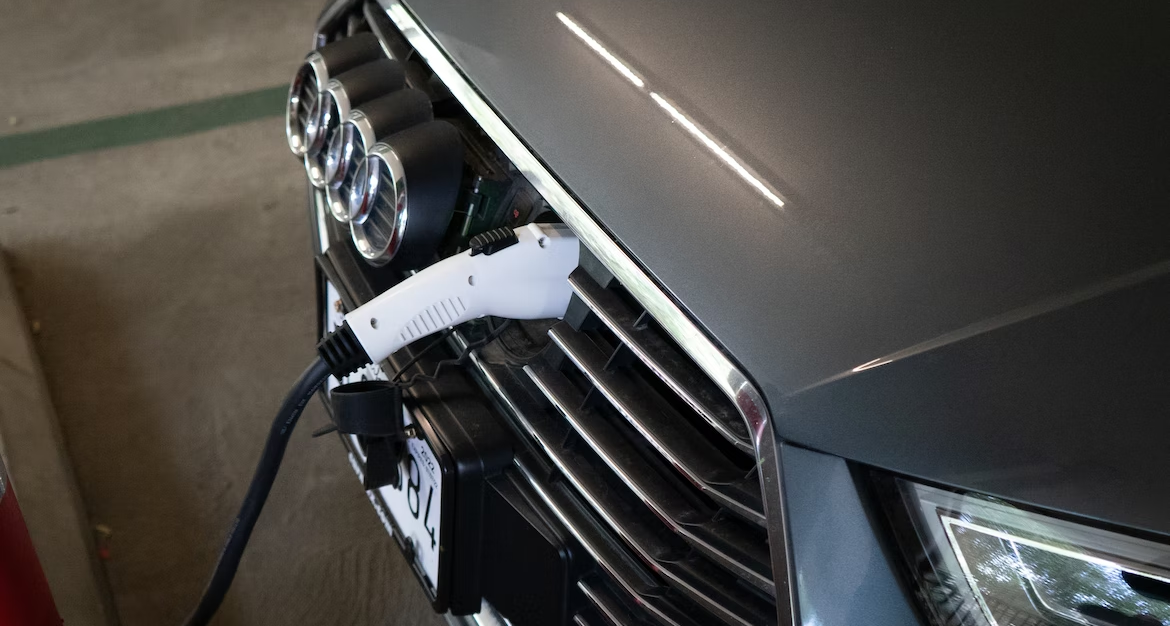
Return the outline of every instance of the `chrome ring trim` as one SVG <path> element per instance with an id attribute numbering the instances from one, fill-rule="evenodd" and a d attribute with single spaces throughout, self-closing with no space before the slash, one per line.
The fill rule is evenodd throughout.
<path id="1" fill-rule="evenodd" d="M 323 58 L 319 52 L 314 51 L 308 54 L 291 81 L 288 95 L 286 99 L 286 136 L 290 149 L 297 156 L 303 156 L 307 150 L 307 141 L 305 135 L 305 129 L 298 120 L 294 121 L 295 109 L 299 104 L 300 91 L 307 76 L 304 76 L 306 69 L 311 73 L 316 85 L 316 91 L 319 96 L 328 80 L 328 71 Z"/>
<path id="2" fill-rule="evenodd" d="M 309 65 L 313 72 L 318 85 L 318 91 L 321 91 L 329 79 L 327 66 L 323 57 L 319 52 L 313 51 L 306 56 L 305 64 Z"/>
<path id="3" fill-rule="evenodd" d="M 350 113 L 348 123 L 353 126 L 360 136 L 363 142 L 363 146 L 374 146 L 377 142 L 377 138 L 367 116 L 360 110 L 355 110 Z"/>
<path id="4" fill-rule="evenodd" d="M 340 190 L 332 186 L 327 186 L 320 191 L 325 195 L 327 204 L 330 208 L 330 211 L 336 220 L 339 214 L 338 211 L 348 211 L 348 202 Z"/>
<path id="5" fill-rule="evenodd" d="M 321 128 L 321 123 L 319 118 L 316 122 L 318 127 L 312 139 L 306 137 L 307 148 L 305 160 L 306 169 L 310 183 L 317 188 L 324 188 L 327 184 L 326 158 L 328 153 L 328 136 L 323 137 L 319 135 L 328 133 L 328 128 Z M 335 131 L 339 129 L 344 120 L 348 119 L 351 111 L 350 101 L 344 88 L 338 80 L 332 79 L 328 83 L 319 100 L 319 106 L 325 106 L 325 96 L 329 96 L 334 106 L 333 115 L 337 125 Z M 325 111 L 321 111 L 321 116 L 325 115 Z"/>
<path id="6" fill-rule="evenodd" d="M 346 162 L 339 165 L 337 171 L 329 177 L 327 188 L 334 217 L 343 222 L 349 222 L 355 217 L 348 196 L 348 190 L 341 188 L 348 174 L 349 160 L 362 161 L 368 154 L 368 148 L 376 144 L 377 139 L 366 115 L 359 109 L 354 109 L 339 131 L 350 145 L 346 154 Z"/>
<path id="7" fill-rule="evenodd" d="M 409 200 L 406 177 L 403 165 L 397 153 L 386 143 L 376 143 L 367 152 L 365 162 L 369 180 L 362 191 L 360 202 L 355 206 L 354 197 L 351 193 L 349 208 L 351 237 L 359 253 L 369 261 L 379 264 L 386 263 L 394 257 L 401 245 L 409 220 Z M 388 243 L 385 248 L 371 245 L 365 236 L 363 229 L 365 223 L 376 209 L 376 204 L 382 194 L 380 187 L 386 184 L 391 185 L 390 196 L 395 205 L 388 209 L 393 211 L 393 232 L 388 238 Z M 385 166 L 389 179 L 384 181 L 381 167 L 374 168 L 379 163 Z M 358 189 L 357 180 L 353 191 Z"/>
<path id="8" fill-rule="evenodd" d="M 333 97 L 337 107 L 338 117 L 338 121 L 348 119 L 351 112 L 351 104 L 348 95 L 341 82 L 336 79 L 332 79 L 327 84 L 325 91 L 329 93 Z"/>
<path id="9" fill-rule="evenodd" d="M 791 573 L 795 568 L 790 555 L 778 444 L 771 427 L 769 412 L 761 394 L 747 378 L 606 233 L 555 178 L 469 83 L 404 4 L 396 0 L 377 0 L 404 36 L 466 110 L 578 237 L 615 276 L 735 404 L 748 423 L 759 468 L 769 535 L 774 579 L 778 589 L 787 589 L 788 603 L 778 592 L 777 615 L 779 624 L 796 624 L 799 615 L 796 591 Z"/>
<path id="10" fill-rule="evenodd" d="M 356 171 L 367 155 L 367 146 L 373 145 L 373 130 L 364 114 L 356 109 L 350 113 L 349 117 L 332 136 L 325 160 L 325 190 L 331 215 L 340 222 L 347 223 L 353 218 L 349 195 L 355 181 Z M 347 179 L 352 184 L 346 185 Z"/>
<path id="11" fill-rule="evenodd" d="M 336 133 L 331 137 L 330 142 L 326 150 L 325 165 L 326 186 L 334 188 L 343 180 L 349 164 L 349 159 L 352 155 L 352 147 L 349 140 L 353 137 L 352 130 L 348 122 L 343 122 Z"/>

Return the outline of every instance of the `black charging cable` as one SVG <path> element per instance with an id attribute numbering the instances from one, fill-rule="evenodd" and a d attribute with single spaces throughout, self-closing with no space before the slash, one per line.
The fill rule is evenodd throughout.
<path id="1" fill-rule="evenodd" d="M 330 375 L 340 378 L 371 362 L 346 323 L 326 337 L 318 344 L 319 356 L 301 375 L 285 397 L 270 430 L 260 459 L 239 512 L 233 522 L 216 566 L 197 606 L 184 623 L 184 626 L 206 626 L 219 608 L 234 579 L 247 544 L 274 482 L 293 430 L 306 405 L 317 390 Z M 394 375 L 398 387 L 408 387 L 417 382 L 436 380 L 444 366 L 463 364 L 472 351 L 493 341 L 509 325 L 507 321 L 499 327 L 495 327 L 482 339 L 469 343 L 457 358 L 440 361 L 431 374 L 417 374 L 398 383 L 405 371 L 449 336 L 450 329 L 426 347 Z"/>
<path id="2" fill-rule="evenodd" d="M 331 373 L 331 369 L 324 359 L 318 357 L 301 375 L 285 397 L 270 430 L 259 462 L 239 512 L 233 522 L 213 573 L 197 606 L 184 623 L 187 626 L 203 626 L 209 623 L 219 607 L 232 583 L 247 544 L 274 482 L 293 430 L 306 405 L 315 392 Z"/>

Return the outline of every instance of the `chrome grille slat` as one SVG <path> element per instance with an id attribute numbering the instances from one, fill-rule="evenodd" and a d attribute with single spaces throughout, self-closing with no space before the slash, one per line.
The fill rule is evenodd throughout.
<path id="1" fill-rule="evenodd" d="M 692 407 L 722 436 L 737 447 L 754 455 L 754 449 L 743 417 L 703 372 L 687 359 L 681 359 L 678 350 L 650 328 L 639 327 L 638 318 L 617 295 L 599 286 L 584 270 L 579 268 L 569 278 L 576 293 L 631 350 L 686 402 Z"/>
<path id="2" fill-rule="evenodd" d="M 545 504 L 617 585 L 656 620 L 665 626 L 701 626 L 704 622 L 695 620 L 696 608 L 689 600 L 668 587 L 662 586 L 654 575 L 624 547 L 612 541 L 604 524 L 595 518 L 594 514 L 563 489 L 537 477 L 522 460 L 516 460 L 516 467 Z"/>
<path id="3" fill-rule="evenodd" d="M 571 328 L 568 324 L 560 323 L 551 329 L 549 335 L 591 382 L 648 442 L 695 485 L 721 504 L 752 521 L 762 525 L 765 520 L 758 482 L 746 471 L 739 468 L 700 432 L 664 403 L 655 403 L 628 375 L 606 369 L 608 357 L 587 337 Z"/>
<path id="4" fill-rule="evenodd" d="M 692 552 L 692 546 L 681 538 L 637 498 L 622 481 L 588 445 L 571 443 L 576 432 L 559 414 L 534 417 L 530 412 L 522 417 L 547 455 L 593 509 L 623 540 L 627 545 L 676 589 L 717 616 L 725 623 L 747 626 L 774 622 L 774 608 L 756 594 L 741 586 L 738 577 Z M 539 387 L 541 381 L 534 375 L 533 379 Z M 546 396 L 551 392 L 542 388 Z"/>
<path id="5" fill-rule="evenodd" d="M 596 580 L 588 576 L 577 583 L 578 588 L 607 623 L 616 626 L 639 626 L 646 623 L 634 615 L 630 610 L 607 586 L 603 581 Z"/>
<path id="6" fill-rule="evenodd" d="M 743 577 L 768 594 L 774 589 L 770 575 L 765 538 L 743 522 L 719 514 L 716 508 L 696 506 L 680 493 L 641 456 L 632 443 L 595 411 L 584 407 L 586 400 L 560 373 L 545 365 L 534 364 L 526 368 L 536 383 L 573 427 L 598 455 L 657 516 L 688 543 L 737 575 Z"/>

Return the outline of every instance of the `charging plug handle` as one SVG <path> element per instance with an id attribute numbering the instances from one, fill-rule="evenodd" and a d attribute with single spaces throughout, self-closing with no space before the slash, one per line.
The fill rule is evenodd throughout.
<path id="1" fill-rule="evenodd" d="M 573 292 L 567 277 L 578 265 L 580 248 L 576 236 L 562 224 L 527 224 L 508 233 L 494 231 L 478 238 L 472 248 L 434 264 L 408 278 L 346 315 L 344 325 L 317 345 L 321 356 L 330 366 L 335 376 L 344 376 L 370 362 L 380 362 L 399 349 L 435 332 L 488 315 L 510 319 L 538 319 L 563 318 Z"/>

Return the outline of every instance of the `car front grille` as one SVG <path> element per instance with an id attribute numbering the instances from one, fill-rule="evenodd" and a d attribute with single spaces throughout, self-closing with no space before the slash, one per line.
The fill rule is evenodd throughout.
<path id="1" fill-rule="evenodd" d="M 555 475 L 540 477 L 530 468 L 521 469 L 543 498 L 595 559 L 611 580 L 581 580 L 580 589 L 602 615 L 647 611 L 661 622 L 680 625 L 698 623 L 764 624 L 776 622 L 775 597 L 759 480 L 750 453 L 744 451 L 747 429 L 734 406 L 666 335 L 620 284 L 610 278 L 604 285 L 583 266 L 569 278 L 575 292 L 568 316 L 548 331 L 551 343 L 543 356 L 523 367 L 528 380 L 520 382 L 535 399 L 515 414 L 556 469 Z M 606 281 L 605 269 L 593 272 Z"/>
<path id="2" fill-rule="evenodd" d="M 548 173 L 459 73 L 404 6 L 392 0 L 365 5 L 370 27 L 393 56 L 426 65 L 473 116 L 488 136 L 582 241 L 582 263 L 569 279 L 575 294 L 566 317 L 547 329 L 548 344 L 537 356 L 518 363 L 489 354 L 491 346 L 470 356 L 480 382 L 527 441 L 531 452 L 518 452 L 511 473 L 526 483 L 597 565 L 576 582 L 583 602 L 574 619 L 578 625 L 664 624 L 669 626 L 791 624 L 792 614 L 785 527 L 777 454 L 765 405 L 752 384 Z M 458 331 L 453 336 L 457 349 L 468 344 Z"/>

